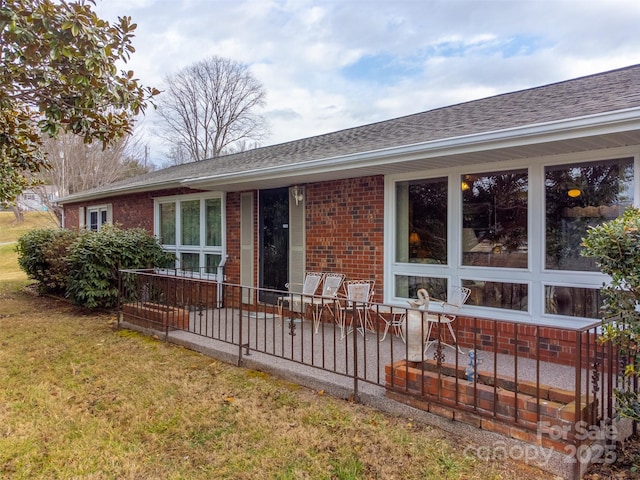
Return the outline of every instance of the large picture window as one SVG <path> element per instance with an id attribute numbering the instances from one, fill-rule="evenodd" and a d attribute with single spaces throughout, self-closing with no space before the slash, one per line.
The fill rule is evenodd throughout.
<path id="1" fill-rule="evenodd" d="M 601 287 L 608 279 L 599 270 L 593 259 L 581 256 L 581 243 L 589 228 L 617 217 L 635 202 L 638 159 L 622 155 L 614 159 L 594 158 L 592 152 L 587 160 L 569 154 L 562 158 L 532 159 L 526 166 L 513 160 L 499 167 L 445 168 L 421 179 L 415 174 L 403 173 L 387 177 L 386 192 L 394 196 L 384 212 L 394 219 L 388 226 L 394 228 L 391 246 L 386 252 L 386 281 L 394 288 L 384 300 L 401 304 L 405 299 L 416 298 L 418 288 L 425 288 L 433 299 L 446 297 L 447 290 L 457 286 L 469 287 L 471 293 L 463 309 L 472 315 L 557 324 L 601 317 Z"/>
<path id="2" fill-rule="evenodd" d="M 156 200 L 156 233 L 165 249 L 176 254 L 176 268 L 180 271 L 208 275 L 217 273 L 217 269 L 223 257 L 224 248 L 223 211 L 223 201 L 220 195 L 214 197 L 210 196 L 169 197 Z"/>
<path id="3" fill-rule="evenodd" d="M 580 253 L 580 243 L 586 235 L 588 228 L 617 217 L 632 203 L 633 185 L 633 160 L 629 158 L 623 159 L 545 167 L 546 248 L 545 268 L 555 270 L 598 271 L 594 259 L 582 257 Z"/>

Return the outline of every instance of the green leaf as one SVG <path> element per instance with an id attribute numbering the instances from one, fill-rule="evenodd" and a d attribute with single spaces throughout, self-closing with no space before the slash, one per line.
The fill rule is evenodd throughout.
<path id="1" fill-rule="evenodd" d="M 10 17 L 0 30 L 0 42 L 3 46 L 3 82 L 0 82 L 0 97 L 2 104 L 0 111 L 0 131 L 5 132 L 9 138 L 0 145 L 3 161 L 1 170 L 0 205 L 7 205 L 19 195 L 28 183 L 24 174 L 37 171 L 47 164 L 42 147 L 42 137 L 57 136 L 59 131 L 74 131 L 80 129 L 87 142 L 96 140 L 106 145 L 132 131 L 134 118 L 157 92 L 132 82 L 134 72 L 118 73 L 115 65 L 120 61 L 126 62 L 133 49 L 131 44 L 135 27 L 130 18 L 113 25 L 99 18 L 92 10 L 93 1 L 45 2 L 41 0 L 3 0 L 1 13 Z M 80 107 L 89 120 L 81 126 L 74 120 Z M 59 102 L 68 97 L 82 99 L 82 104 Z M 115 111 L 120 121 L 113 122 L 108 117 Z"/>

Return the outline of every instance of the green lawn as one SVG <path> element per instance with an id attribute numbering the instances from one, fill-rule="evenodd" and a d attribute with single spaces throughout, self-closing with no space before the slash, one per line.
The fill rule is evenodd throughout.
<path id="1" fill-rule="evenodd" d="M 15 241 L 22 235 L 28 231 L 35 228 L 53 228 L 57 226 L 50 212 L 25 212 L 25 221 L 21 223 L 17 222 L 12 212 L 4 211 L 0 213 L 0 280 L 6 281 L 17 282 L 22 285 L 28 281 L 26 275 L 19 267 L 17 261 L 17 254 L 15 250 Z"/>
<path id="2" fill-rule="evenodd" d="M 40 227 L 45 228 L 54 227 L 58 226 L 52 212 L 25 212 L 25 220 L 21 223 L 17 222 L 13 213 L 9 211 L 0 211 L 0 243 L 15 241 L 19 237 L 31 229 Z"/>
<path id="3" fill-rule="evenodd" d="M 514 462 L 484 462 L 463 453 L 467 441 L 407 418 L 387 414 L 279 380 L 261 372 L 244 369 L 129 331 L 115 329 L 115 313 L 94 313 L 79 309 L 61 299 L 34 296 L 21 289 L 28 281 L 16 266 L 13 247 L 0 247 L 0 478 L 7 479 L 160 479 L 307 479 L 549 479 L 553 476 Z"/>

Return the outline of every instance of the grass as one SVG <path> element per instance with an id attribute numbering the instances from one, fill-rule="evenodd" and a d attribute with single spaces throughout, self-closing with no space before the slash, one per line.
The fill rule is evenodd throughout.
<path id="1" fill-rule="evenodd" d="M 129 331 L 115 329 L 115 314 L 86 312 L 56 298 L 34 296 L 19 288 L 27 282 L 24 278 L 0 281 L 0 467 L 0 478 L 23 479 L 55 478 L 220 479 L 297 479 L 301 478 L 336 479 L 400 478 L 405 479 L 489 479 L 511 478 L 543 480 L 552 476 L 516 463 L 488 463 L 462 453 L 465 441 L 413 420 L 387 414 L 279 380 L 264 373 L 241 368 Z"/>
<path id="2" fill-rule="evenodd" d="M 0 211 L 0 243 L 15 241 L 19 237 L 31 229 L 41 227 L 49 227 L 53 228 L 58 226 L 55 216 L 50 212 L 39 212 L 41 211 L 25 212 L 24 222 L 18 223 L 12 211 Z"/>
<path id="3" fill-rule="evenodd" d="M 18 223 L 12 211 L 0 211 L 0 278 L 5 281 L 16 282 L 19 286 L 25 284 L 27 280 L 26 274 L 20 269 L 17 263 L 17 254 L 15 250 L 15 241 L 21 236 L 28 231 L 35 228 L 54 228 L 57 226 L 50 212 L 25 212 L 25 217 L 24 222 Z"/>

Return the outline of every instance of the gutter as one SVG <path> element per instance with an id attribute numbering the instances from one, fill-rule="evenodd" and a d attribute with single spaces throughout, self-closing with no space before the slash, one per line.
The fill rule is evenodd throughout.
<path id="1" fill-rule="evenodd" d="M 161 189 L 184 187 L 183 181 L 177 180 L 172 180 L 170 181 L 163 181 L 144 183 L 144 185 L 125 185 L 121 187 L 110 188 L 107 190 L 102 190 L 95 192 L 89 191 L 85 193 L 80 193 L 59 199 L 56 203 L 59 205 L 97 199 L 103 199 L 111 196 L 115 196 L 121 194 L 136 193 L 140 193 L 148 191 L 155 191 Z"/>
<path id="2" fill-rule="evenodd" d="M 378 165 L 390 164 L 417 158 L 425 159 L 442 156 L 513 147 L 545 142 L 580 138 L 588 132 L 589 136 L 600 134 L 615 133 L 631 130 L 640 129 L 640 107 L 563 120 L 448 138 L 333 157 L 328 157 L 287 165 L 255 169 L 241 172 L 206 176 L 183 180 L 181 185 L 193 188 L 204 186 L 227 185 L 237 183 L 244 183 L 251 180 L 279 178 L 296 174 L 312 174 L 318 171 L 352 169 L 361 166 L 371 167 Z M 631 128 L 620 128 L 630 124 Z"/>
<path id="3" fill-rule="evenodd" d="M 129 193 L 139 193 L 161 189 L 187 187 L 208 189 L 261 180 L 268 180 L 333 171 L 388 165 L 410 160 L 435 158 L 444 156 L 522 146 L 552 141 L 570 140 L 582 137 L 635 130 L 640 130 L 640 107 L 626 109 L 561 120 L 448 138 L 330 157 L 325 157 L 297 163 L 214 175 L 203 176 L 179 180 L 159 181 L 135 185 L 130 185 L 70 196 L 59 200 L 58 205 L 104 198 Z"/>

